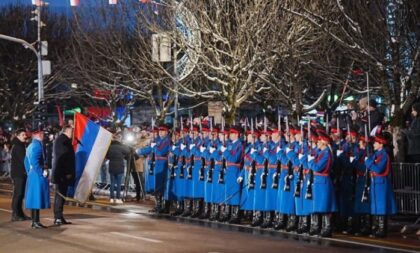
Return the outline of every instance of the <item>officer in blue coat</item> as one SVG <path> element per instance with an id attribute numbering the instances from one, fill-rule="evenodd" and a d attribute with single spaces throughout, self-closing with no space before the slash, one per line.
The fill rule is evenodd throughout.
<path id="1" fill-rule="evenodd" d="M 224 145 L 226 136 L 224 132 L 220 131 L 220 127 L 214 127 L 212 134 L 217 136 L 217 140 L 213 146 L 209 148 L 210 155 L 210 159 L 214 159 L 214 168 L 212 173 L 212 208 L 209 220 L 219 220 L 220 218 L 221 206 L 220 206 L 223 202 L 225 197 L 224 194 L 224 184 L 219 181 L 219 176 L 222 170 L 223 164 L 223 156 L 220 148 Z"/>
<path id="2" fill-rule="evenodd" d="M 317 226 L 317 214 L 322 215 L 322 223 L 320 235 L 323 237 L 331 237 L 332 235 L 331 214 L 337 211 L 335 192 L 330 175 L 333 159 L 332 153 L 330 147 L 330 138 L 325 134 L 319 134 L 318 146 L 319 152 L 315 157 L 311 156 L 308 157 L 309 167 L 314 172 L 313 191 L 313 207 L 312 211 L 313 215 L 310 219 L 314 219 L 314 225 Z M 318 233 L 318 227 L 311 228 L 313 234 Z"/>
<path id="3" fill-rule="evenodd" d="M 190 144 L 190 156 L 194 161 L 192 168 L 191 175 L 192 176 L 191 180 L 192 184 L 190 189 L 191 191 L 191 196 L 193 203 L 193 209 L 191 217 L 195 218 L 200 216 L 201 214 L 203 204 L 202 204 L 204 196 L 204 173 L 203 166 L 206 166 L 202 159 L 203 157 L 203 153 L 205 150 L 205 144 L 204 140 L 201 135 L 201 132 L 198 126 L 193 126 L 193 135 L 194 139 L 192 144 Z"/>
<path id="4" fill-rule="evenodd" d="M 241 188 L 241 184 L 237 182 L 237 180 L 240 174 L 242 166 L 244 148 L 242 142 L 239 138 L 241 131 L 240 127 L 232 126 L 229 131 L 229 139 L 230 141 L 225 150 L 222 147 L 223 154 L 226 160 L 225 186 L 225 196 L 226 196 L 224 201 L 227 208 L 225 208 L 225 217 L 230 217 L 229 223 L 236 224 L 240 222 L 240 215 L 239 211 Z"/>
<path id="5" fill-rule="evenodd" d="M 240 209 L 246 213 L 250 214 L 252 220 L 252 215 L 254 203 L 255 185 L 256 167 L 256 163 L 251 156 L 252 149 L 256 150 L 258 143 L 258 132 L 250 130 L 246 132 L 247 140 L 247 146 L 244 152 L 244 163 L 243 168 L 241 171 L 240 177 L 238 179 L 238 183 L 242 183 L 242 188 L 240 205 Z"/>
<path id="6" fill-rule="evenodd" d="M 367 199 L 367 201 L 362 201 L 362 198 L 364 187 L 366 180 L 366 169 L 365 162 L 367 154 L 367 149 L 372 150 L 369 144 L 369 138 L 364 135 L 359 135 L 359 145 L 355 147 L 354 153 L 354 157 L 352 163 L 356 171 L 355 196 L 353 201 L 354 207 L 354 225 L 353 227 L 355 235 L 369 235 L 371 227 L 370 204 L 370 199 Z"/>
<path id="7" fill-rule="evenodd" d="M 374 139 L 374 149 L 375 153 L 368 158 L 365 163 L 366 167 L 370 172 L 371 181 L 370 182 L 370 193 L 371 213 L 374 218 L 374 223 L 372 229 L 372 235 L 381 238 L 386 237 L 387 233 L 387 216 L 397 213 L 396 203 L 390 177 L 391 167 L 391 163 L 390 158 L 384 147 L 387 143 L 387 141 L 383 135 L 376 135 Z"/>
<path id="8" fill-rule="evenodd" d="M 218 157 L 216 158 L 220 159 L 220 167 L 216 170 L 218 171 L 217 188 L 216 193 L 217 191 L 217 199 L 219 204 L 220 210 L 218 221 L 225 222 L 229 220 L 230 213 L 230 209 L 226 202 L 228 196 L 226 196 L 226 182 L 227 164 L 227 160 L 225 154 L 225 152 L 230 143 L 229 136 L 229 130 L 230 129 L 226 128 L 220 131 L 219 136 L 221 143 L 218 148 L 217 153 Z"/>
<path id="9" fill-rule="evenodd" d="M 151 143 L 149 147 L 144 148 L 137 151 L 139 155 L 149 155 L 149 165 L 146 180 L 146 192 L 151 193 L 155 195 L 156 201 L 155 211 L 159 213 L 164 212 L 169 212 L 169 206 L 166 202 L 164 208 L 163 203 L 163 195 L 165 192 L 165 187 L 167 186 L 168 172 L 168 156 L 171 146 L 171 141 L 168 135 L 168 127 L 165 125 L 160 125 L 158 129 L 159 138 L 155 138 L 154 142 Z"/>
<path id="10" fill-rule="evenodd" d="M 25 207 L 32 210 L 32 228 L 38 229 L 47 227 L 40 223 L 40 209 L 46 209 L 50 208 L 49 182 L 48 179 L 48 170 L 44 166 L 43 146 L 42 142 L 44 138 L 44 131 L 36 130 L 32 135 L 32 143 L 28 146 L 25 159 L 25 169 L 28 175 L 26 187 L 25 200 Z"/>
<path id="11" fill-rule="evenodd" d="M 253 217 L 252 221 L 251 226 L 261 226 L 263 222 L 263 216 L 265 211 L 266 206 L 265 204 L 266 200 L 265 195 L 266 197 L 267 182 L 267 178 L 268 162 L 263 153 L 268 150 L 270 132 L 262 130 L 260 132 L 260 141 L 258 145 L 250 150 L 251 157 L 256 163 L 255 186 L 254 190 L 253 213 Z"/>
<path id="12" fill-rule="evenodd" d="M 176 184 L 176 178 L 177 174 L 176 172 L 178 164 L 178 159 L 180 152 L 179 146 L 181 141 L 179 128 L 175 130 L 172 134 L 172 142 L 173 144 L 170 150 L 168 157 L 168 175 L 167 186 L 165 187 L 165 191 L 164 200 L 168 202 L 176 202 L 176 209 L 175 214 L 181 207 L 181 199 L 177 193 Z M 172 216 L 175 213 L 171 213 Z"/>
<path id="13" fill-rule="evenodd" d="M 202 151 L 202 156 L 204 160 L 205 164 L 204 177 L 204 209 L 201 216 L 198 218 L 203 219 L 209 219 L 211 215 L 212 211 L 215 211 L 216 207 L 214 207 L 213 198 L 213 183 L 215 183 L 214 178 L 215 160 L 212 156 L 215 150 L 219 143 L 217 134 L 219 129 L 210 129 L 204 126 L 202 130 L 204 139 L 204 147 L 201 147 Z"/>

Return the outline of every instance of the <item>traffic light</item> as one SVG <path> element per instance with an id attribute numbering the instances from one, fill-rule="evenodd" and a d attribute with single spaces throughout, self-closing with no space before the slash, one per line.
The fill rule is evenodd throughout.
<path id="1" fill-rule="evenodd" d="M 39 102 L 36 109 L 35 116 L 35 120 L 39 122 L 40 124 L 45 125 L 46 125 L 48 116 L 47 113 L 48 113 L 47 108 L 47 104 L 45 100 L 44 100 L 40 102 Z"/>

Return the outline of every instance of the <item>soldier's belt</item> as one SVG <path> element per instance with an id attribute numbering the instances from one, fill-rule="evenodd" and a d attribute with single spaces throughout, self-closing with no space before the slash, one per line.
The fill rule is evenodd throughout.
<path id="1" fill-rule="evenodd" d="M 216 164 L 214 165 L 221 165 L 224 164 L 220 161 L 221 162 L 218 161 L 214 163 Z"/>
<path id="2" fill-rule="evenodd" d="M 293 169 L 295 172 L 299 172 L 299 167 L 295 166 L 294 165 Z"/>
<path id="3" fill-rule="evenodd" d="M 361 177 L 365 175 L 365 173 L 363 172 L 359 172 L 358 170 L 357 175 L 357 176 Z"/>
<path id="4" fill-rule="evenodd" d="M 374 172 L 370 172 L 371 179 L 372 178 L 379 177 L 386 177 L 389 175 L 385 174 L 387 175 L 381 174 L 376 173 Z"/>
<path id="5" fill-rule="evenodd" d="M 179 160 L 177 161 L 182 162 L 183 158 L 181 157 L 177 159 Z M 185 162 L 188 163 L 190 162 L 190 159 L 185 159 Z"/>
<path id="6" fill-rule="evenodd" d="M 169 157 L 156 156 L 155 155 L 155 160 L 166 160 L 167 162 L 168 158 Z"/>
<path id="7" fill-rule="evenodd" d="M 194 161 L 201 161 L 201 157 L 194 157 Z"/>
<path id="8" fill-rule="evenodd" d="M 235 163 L 227 162 L 226 165 L 227 167 L 230 166 L 240 167 L 241 164 L 239 163 Z"/>
<path id="9" fill-rule="evenodd" d="M 283 170 L 288 170 L 288 166 L 287 165 L 283 165 L 282 163 L 281 168 Z"/>
<path id="10" fill-rule="evenodd" d="M 277 169 L 277 164 L 269 164 L 268 167 L 268 169 Z"/>
<path id="11" fill-rule="evenodd" d="M 314 172 L 315 177 L 316 176 L 320 176 L 327 177 L 330 175 L 325 173 Z"/>

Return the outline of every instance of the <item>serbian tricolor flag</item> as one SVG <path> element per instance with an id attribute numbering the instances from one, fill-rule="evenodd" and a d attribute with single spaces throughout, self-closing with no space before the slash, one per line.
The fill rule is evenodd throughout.
<path id="1" fill-rule="evenodd" d="M 85 116 L 79 113 L 75 113 L 74 127 L 73 146 L 75 151 L 76 165 L 76 178 L 74 187 L 70 188 L 68 193 L 70 197 L 72 196 L 77 200 L 83 203 L 86 201 L 90 194 L 100 168 L 103 162 L 111 142 L 112 136 L 110 132 L 96 124 Z"/>

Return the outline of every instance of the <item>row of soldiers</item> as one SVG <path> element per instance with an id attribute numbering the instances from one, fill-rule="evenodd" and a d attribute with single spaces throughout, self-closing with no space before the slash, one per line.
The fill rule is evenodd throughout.
<path id="1" fill-rule="evenodd" d="M 278 124 L 279 127 L 248 130 L 244 132 L 239 127 L 193 126 L 176 129 L 170 137 L 168 126 L 162 125 L 154 129 L 154 139 L 150 146 L 136 151 L 141 155 L 148 156 L 148 168 L 146 174 L 146 192 L 156 195 L 156 212 L 169 212 L 170 203 L 175 203 L 176 208 L 172 215 L 214 220 L 222 222 L 239 223 L 244 219 L 250 219 L 250 225 L 328 237 L 332 236 L 332 218 L 341 231 L 347 233 L 385 237 L 387 228 L 387 216 L 396 213 L 396 205 L 390 178 L 390 159 L 384 147 L 388 142 L 381 133 L 371 138 L 366 135 L 358 135 L 355 131 L 332 128 L 329 136 L 323 128 L 311 125 L 296 127 Z"/>

